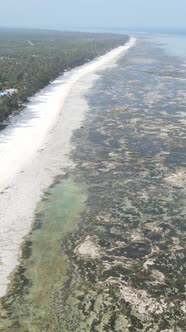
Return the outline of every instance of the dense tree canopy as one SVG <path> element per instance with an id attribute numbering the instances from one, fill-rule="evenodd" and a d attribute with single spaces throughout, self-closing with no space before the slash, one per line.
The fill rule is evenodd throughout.
<path id="1" fill-rule="evenodd" d="M 0 30 L 0 89 L 11 88 L 16 88 L 19 92 L 17 96 L 7 97 L 8 96 L 0 97 L 0 121 L 6 118 L 24 102 L 26 102 L 28 97 L 32 95 L 37 91 L 45 86 L 59 75 L 63 73 L 65 69 L 69 69 L 82 64 L 96 57 L 105 53 L 111 49 L 125 43 L 128 37 L 124 35 L 108 34 L 101 34 L 49 31 L 15 30 Z"/>

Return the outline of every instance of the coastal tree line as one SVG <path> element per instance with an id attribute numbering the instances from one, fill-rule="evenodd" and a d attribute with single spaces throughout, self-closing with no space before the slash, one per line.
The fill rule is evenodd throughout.
<path id="1" fill-rule="evenodd" d="M 28 98 L 40 89 L 48 84 L 66 70 L 73 68 L 91 60 L 96 57 L 104 54 L 115 47 L 122 45 L 128 40 L 128 36 L 124 35 L 110 34 L 79 33 L 42 31 L 18 30 L 0 30 L 0 90 L 8 88 L 13 88 L 18 89 L 18 94 L 10 96 L 4 96 L 0 97 L 0 121 L 4 120 L 13 112 L 17 109 L 22 107 L 23 103 L 27 102 Z"/>

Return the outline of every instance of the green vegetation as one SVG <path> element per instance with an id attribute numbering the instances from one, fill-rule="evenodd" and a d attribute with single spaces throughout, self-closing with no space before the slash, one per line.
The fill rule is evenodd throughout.
<path id="1" fill-rule="evenodd" d="M 0 97 L 0 121 L 1 121 L 8 117 L 12 112 L 14 110 L 18 108 L 18 96 L 14 95 L 10 96 L 12 97 L 6 96 Z"/>
<path id="2" fill-rule="evenodd" d="M 11 97 L 0 97 L 0 121 L 4 120 L 16 109 L 20 107 L 22 103 L 28 101 L 26 99 L 45 86 L 66 70 L 80 65 L 98 56 L 102 55 L 111 49 L 125 43 L 128 39 L 127 35 L 106 34 L 97 34 L 69 32 L 25 30 L 6 30 L 2 29 L 0 32 L 0 90 L 6 88 L 14 88 L 18 89 L 19 93 Z"/>

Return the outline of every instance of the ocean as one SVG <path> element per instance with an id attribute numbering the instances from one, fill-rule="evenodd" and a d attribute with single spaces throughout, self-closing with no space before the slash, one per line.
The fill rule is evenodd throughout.
<path id="1" fill-rule="evenodd" d="M 86 115 L 81 127 L 73 132 L 71 140 L 73 147 L 69 155 L 73 166 L 66 166 L 56 179 L 52 186 L 47 190 L 37 208 L 33 228 L 30 234 L 26 237 L 21 260 L 8 293 L 1 305 L 0 327 L 8 331 L 64 331 L 72 332 L 105 331 L 130 332 L 145 331 L 154 332 L 165 331 L 182 332 L 185 328 L 186 301 L 184 296 L 185 288 L 185 255 L 186 179 L 186 49 L 185 36 L 145 34 L 135 35 L 136 45 L 114 63 L 110 62 L 106 68 L 98 70 L 93 85 L 83 91 L 83 98 L 86 102 Z M 72 93 L 69 97 L 69 105 L 77 106 L 77 111 L 81 106 Z"/>

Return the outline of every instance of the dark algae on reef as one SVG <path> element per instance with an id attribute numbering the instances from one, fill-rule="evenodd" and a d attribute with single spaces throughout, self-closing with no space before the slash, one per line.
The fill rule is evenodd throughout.
<path id="1" fill-rule="evenodd" d="M 102 71 L 95 85 L 86 97 L 89 102 L 90 109 L 83 127 L 74 133 L 73 140 L 75 147 L 71 156 L 77 166 L 68 171 L 65 178 L 58 179 L 43 200 L 36 216 L 36 222 L 32 232 L 25 244 L 21 261 L 8 295 L 2 300 L 0 325 L 2 331 L 25 331 L 104 332 L 108 331 L 135 332 L 139 331 L 150 332 L 185 332 L 186 321 L 185 288 L 185 258 L 186 146 L 186 98 L 185 94 L 186 80 L 185 66 L 180 58 L 167 55 L 157 43 L 151 43 L 150 39 L 141 39 L 127 55 L 119 60 L 118 65 Z"/>

